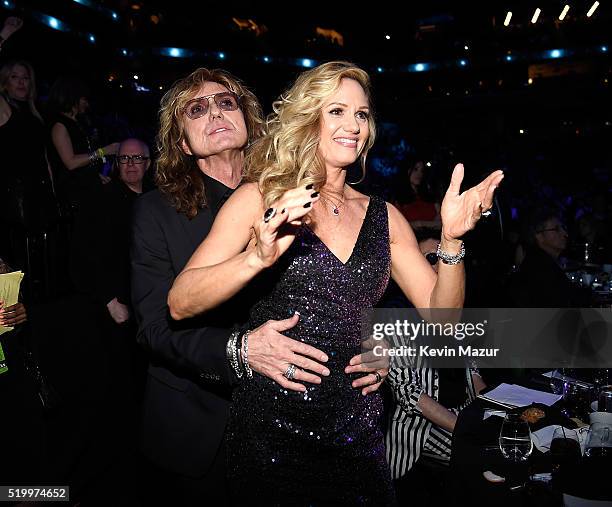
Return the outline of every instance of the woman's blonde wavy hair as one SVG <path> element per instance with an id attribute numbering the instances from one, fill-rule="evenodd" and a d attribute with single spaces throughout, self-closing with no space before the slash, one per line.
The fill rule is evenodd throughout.
<path id="1" fill-rule="evenodd" d="M 32 114 L 42 122 L 44 122 L 36 107 L 35 102 L 37 94 L 35 80 L 35 73 L 31 64 L 24 60 L 13 60 L 5 63 L 0 69 L 0 93 L 6 96 L 9 101 L 13 100 L 8 95 L 8 89 L 7 87 L 10 76 L 16 66 L 20 66 L 26 69 L 29 77 L 29 88 L 28 95 L 26 99 L 29 108 Z"/>
<path id="2" fill-rule="evenodd" d="M 321 112 L 325 102 L 339 89 L 342 79 L 353 79 L 361 85 L 367 97 L 371 112 L 368 119 L 369 127 L 369 136 L 359 155 L 363 175 L 365 175 L 365 165 L 367 153 L 374 143 L 376 132 L 371 103 L 371 85 L 369 75 L 363 70 L 352 63 L 341 61 L 334 61 L 323 64 L 300 75 L 292 87 L 273 103 L 273 113 L 268 116 L 266 123 L 267 133 L 256 142 L 247 155 L 245 162 L 245 181 L 258 183 L 266 209 L 286 191 L 295 187 L 312 183 L 317 190 L 326 183 L 326 174 L 324 164 L 318 152 Z"/>
<path id="3" fill-rule="evenodd" d="M 238 95 L 248 134 L 247 147 L 263 134 L 264 121 L 261 107 L 255 95 L 238 79 L 225 70 L 200 68 L 188 76 L 176 82 L 168 92 L 163 96 L 159 113 L 159 130 L 157 138 L 157 148 L 159 152 L 156 169 L 156 182 L 160 190 L 179 213 L 183 213 L 189 218 L 195 217 L 200 209 L 206 205 L 203 179 L 194 156 L 188 155 L 183 151 L 181 144 L 184 139 L 184 108 L 188 101 L 196 97 L 202 86 L 207 82 L 217 82 Z"/>

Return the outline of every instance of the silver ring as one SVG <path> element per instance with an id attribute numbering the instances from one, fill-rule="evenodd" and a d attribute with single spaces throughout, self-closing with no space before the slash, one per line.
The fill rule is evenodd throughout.
<path id="1" fill-rule="evenodd" d="M 268 208 L 265 212 L 263 216 L 263 220 L 266 224 L 267 223 L 276 215 L 276 209 L 274 208 Z"/>
<path id="2" fill-rule="evenodd" d="M 373 372 L 374 376 L 375 374 L 376 380 L 374 383 L 375 384 L 380 383 L 382 381 L 382 377 L 378 371 Z"/>
<path id="3" fill-rule="evenodd" d="M 485 210 L 487 211 L 482 211 L 481 214 L 482 217 L 486 217 L 485 218 L 490 216 L 492 212 L 490 211 L 492 210 Z"/>
<path id="4" fill-rule="evenodd" d="M 295 377 L 296 365 L 294 364 L 290 364 L 287 369 L 285 373 L 282 375 L 287 379 L 292 381 Z"/>

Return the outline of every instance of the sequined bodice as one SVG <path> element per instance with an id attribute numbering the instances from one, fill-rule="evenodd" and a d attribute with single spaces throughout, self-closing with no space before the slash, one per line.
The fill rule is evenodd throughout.
<path id="1" fill-rule="evenodd" d="M 265 499 L 266 505 L 393 505 L 393 491 L 385 457 L 381 423 L 383 409 L 381 396 L 378 392 L 364 396 L 350 384 L 361 375 L 347 375 L 344 371 L 351 358 L 361 352 L 361 313 L 376 304 L 384 292 L 390 276 L 390 249 L 386 202 L 372 196 L 352 254 L 345 264 L 340 261 L 310 228 L 303 226 L 288 250 L 267 274 L 268 283 L 262 291 L 261 299 L 251 309 L 249 326 L 252 330 L 267 321 L 285 319 L 297 311 L 301 314 L 298 324 L 282 334 L 318 348 L 329 356 L 327 366 L 331 373 L 319 385 L 306 383 L 307 391 L 303 393 L 286 390 L 270 379 L 255 373 L 253 379 L 243 382 L 234 392 L 228 435 L 230 477 L 240 490 L 248 491 L 249 498 Z"/>
<path id="2" fill-rule="evenodd" d="M 360 318 L 364 309 L 372 307 L 381 297 L 388 282 L 390 270 L 390 254 L 386 204 L 380 199 L 372 197 L 368 206 L 364 220 L 352 252 L 346 263 L 340 261 L 309 227 L 303 226 L 291 247 L 276 267 L 277 281 L 266 296 L 255 305 L 251 312 L 250 327 L 256 327 L 270 319 L 277 320 L 288 318 L 297 310 L 300 314 L 299 324 L 287 332 L 288 336 L 320 348 L 332 356 L 347 350 L 357 353 L 360 345 Z"/>
<path id="3" fill-rule="evenodd" d="M 267 377 L 256 375 L 252 381 L 243 383 L 237 395 L 251 410 L 264 413 L 265 418 L 273 416 L 274 426 L 283 425 L 293 433 L 325 437 L 353 439 L 369 425 L 365 421 L 357 422 L 363 417 L 368 418 L 370 410 L 378 410 L 380 403 L 377 395 L 365 397 L 350 384 L 358 375 L 348 375 L 343 371 L 353 356 L 360 353 L 362 311 L 375 305 L 385 290 L 390 274 L 390 252 L 386 203 L 375 197 L 371 197 L 353 252 L 345 264 L 340 261 L 310 228 L 303 226 L 292 245 L 275 268 L 273 276 L 276 280 L 268 292 L 251 310 L 249 327 L 255 328 L 267 321 L 285 319 L 296 311 L 300 313 L 299 324 L 282 334 L 311 345 L 325 352 L 329 358 L 327 365 L 331 373 L 329 377 L 324 377 L 320 385 L 307 384 L 307 393 L 297 393 L 285 390 Z M 352 419 L 357 424 L 351 431 Z"/>

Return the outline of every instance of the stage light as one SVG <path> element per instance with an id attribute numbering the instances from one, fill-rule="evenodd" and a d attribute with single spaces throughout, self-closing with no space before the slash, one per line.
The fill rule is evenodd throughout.
<path id="1" fill-rule="evenodd" d="M 532 78 L 528 78 L 527 84 L 528 83 L 529 85 L 533 84 L 533 80 Z"/>
<path id="2" fill-rule="evenodd" d="M 159 53 L 163 56 L 174 58 L 184 58 L 189 57 L 193 55 L 193 51 L 186 49 L 174 47 L 159 48 Z"/>
<path id="3" fill-rule="evenodd" d="M 114 12 L 112 12 L 111 15 L 114 20 L 117 20 L 118 18 L 118 14 Z"/>
<path id="4" fill-rule="evenodd" d="M 519 132 L 520 134 L 524 134 L 526 132 L 522 129 L 520 129 Z"/>
<path id="5" fill-rule="evenodd" d="M 459 65 L 463 67 L 467 66 L 467 61 L 465 59 L 461 59 L 460 61 L 459 59 Z"/>
<path id="6" fill-rule="evenodd" d="M 429 167 L 433 166 L 432 165 L 432 163 L 428 161 L 427 163 L 426 161 L 426 166 Z"/>
<path id="7" fill-rule="evenodd" d="M 123 56 L 128 56 L 128 52 L 127 49 L 122 49 L 121 52 Z"/>
<path id="8" fill-rule="evenodd" d="M 218 54 L 218 58 L 222 60 L 225 59 L 225 54 L 223 52 L 219 52 Z"/>
<path id="9" fill-rule="evenodd" d="M 381 73 L 385 70 L 383 68 L 379 66 L 378 68 L 377 66 L 377 72 Z"/>
<path id="10" fill-rule="evenodd" d="M 531 20 L 531 23 L 534 24 L 536 23 L 538 19 L 541 12 L 541 10 L 540 8 L 536 8 L 536 9 Z"/>
<path id="11" fill-rule="evenodd" d="M 42 15 L 41 18 L 42 22 L 51 28 L 57 30 L 63 31 L 67 30 L 67 27 L 58 19 L 54 17 L 45 15 Z"/>
<path id="12" fill-rule="evenodd" d="M 266 56 L 265 56 L 262 58 L 265 63 L 269 63 L 270 61 L 270 57 Z"/>
<path id="13" fill-rule="evenodd" d="M 564 20 L 570 8 L 570 6 L 566 4 L 563 9 L 559 17 L 559 20 L 562 21 Z"/>
<path id="14" fill-rule="evenodd" d="M 139 78 L 139 77 L 136 73 L 134 76 L 133 74 L 133 79 L 136 80 L 140 79 Z"/>
<path id="15" fill-rule="evenodd" d="M 506 61 L 509 62 L 513 61 L 513 56 L 511 55 L 506 55 L 505 58 Z"/>
<path id="16" fill-rule="evenodd" d="M 313 60 L 306 58 L 300 60 L 300 65 L 303 67 L 309 68 L 313 67 L 314 63 Z"/>
<path id="17" fill-rule="evenodd" d="M 8 0 L 4 0 L 3 3 L 4 7 L 8 9 L 14 9 L 15 6 L 14 3 Z"/>
<path id="18" fill-rule="evenodd" d="M 413 65 L 409 66 L 409 71 L 416 72 L 422 72 L 428 70 L 429 66 L 429 64 L 423 63 L 418 63 Z"/>
<path id="19" fill-rule="evenodd" d="M 391 36 L 387 34 L 386 36 L 385 34 L 385 39 L 388 40 L 390 40 Z"/>
<path id="20" fill-rule="evenodd" d="M 599 5 L 599 1 L 595 1 L 587 13 L 587 17 L 591 17 L 592 16 Z"/>
<path id="21" fill-rule="evenodd" d="M 510 12 L 509 10 L 505 18 L 504 22 L 504 26 L 509 26 L 511 20 L 512 14 L 511 10 Z"/>
<path id="22" fill-rule="evenodd" d="M 608 46 L 604 45 L 603 45 L 601 46 L 600 47 L 600 51 L 606 53 L 608 50 Z"/>
<path id="23" fill-rule="evenodd" d="M 92 34 L 91 33 L 88 37 L 88 38 L 91 43 L 95 43 L 96 41 L 95 36 Z"/>
<path id="24" fill-rule="evenodd" d="M 552 59 L 557 59 L 563 57 L 565 53 L 565 51 L 560 49 L 554 49 L 545 53 L 545 56 Z"/>
<path id="25" fill-rule="evenodd" d="M 465 51 L 469 50 L 469 46 L 468 45 L 464 45 L 464 50 L 467 50 Z"/>

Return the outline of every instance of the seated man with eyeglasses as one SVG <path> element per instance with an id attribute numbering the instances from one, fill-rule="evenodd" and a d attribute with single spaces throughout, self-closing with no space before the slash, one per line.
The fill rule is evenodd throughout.
<path id="1" fill-rule="evenodd" d="M 583 291 L 572 285 L 559 264 L 560 258 L 568 243 L 568 234 L 556 211 L 549 208 L 543 207 L 533 211 L 528 217 L 526 231 L 526 254 L 517 272 L 509 284 L 511 298 L 516 307 L 527 308 L 561 308 L 590 306 L 590 296 L 587 291 Z"/>

